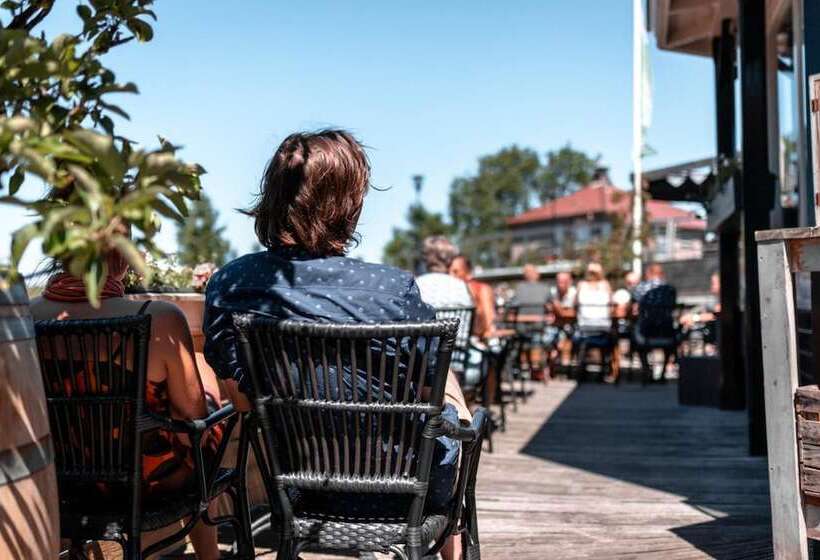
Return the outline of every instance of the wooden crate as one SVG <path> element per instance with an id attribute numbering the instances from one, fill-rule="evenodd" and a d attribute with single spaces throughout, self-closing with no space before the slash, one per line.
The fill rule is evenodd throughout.
<path id="1" fill-rule="evenodd" d="M 797 423 L 798 453 L 799 466 L 800 486 L 804 501 L 820 505 L 820 388 L 816 385 L 798 387 L 795 392 L 795 412 Z"/>

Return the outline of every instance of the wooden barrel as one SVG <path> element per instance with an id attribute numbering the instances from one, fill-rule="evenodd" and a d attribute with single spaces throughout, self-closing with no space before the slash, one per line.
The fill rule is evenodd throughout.
<path id="1" fill-rule="evenodd" d="M 10 285 L 0 280 L 0 559 L 56 559 L 59 553 L 59 505 L 48 417 L 27 295 L 23 284 Z"/>

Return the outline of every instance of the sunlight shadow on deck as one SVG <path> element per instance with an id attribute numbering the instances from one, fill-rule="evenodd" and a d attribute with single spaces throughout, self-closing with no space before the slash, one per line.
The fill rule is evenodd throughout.
<path id="1" fill-rule="evenodd" d="M 748 457 L 746 447 L 746 413 L 677 405 L 676 385 L 642 387 L 635 385 L 613 386 L 586 384 L 573 389 L 521 450 L 523 454 L 627 483 L 633 489 L 619 487 L 623 501 L 654 501 L 652 490 L 671 495 L 663 497 L 664 502 L 680 500 L 686 513 L 678 519 L 671 506 L 659 509 L 657 515 L 672 533 L 713 558 L 765 558 L 771 555 L 767 470 L 764 459 Z M 694 523 L 686 520 L 699 517 L 706 521 Z"/>

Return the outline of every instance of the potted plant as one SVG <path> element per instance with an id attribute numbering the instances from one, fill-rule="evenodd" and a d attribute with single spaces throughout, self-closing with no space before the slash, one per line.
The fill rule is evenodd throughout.
<path id="1" fill-rule="evenodd" d="M 111 49 L 133 41 L 146 42 L 153 37 L 151 0 L 91 0 L 77 4 L 80 31 L 48 38 L 37 28 L 50 13 L 55 0 L 3 0 L 0 7 L 0 202 L 32 215 L 31 223 L 13 233 L 8 267 L 0 268 L 0 305 L 6 328 L 0 329 L 0 399 L 4 429 L 0 449 L 21 448 L 27 443 L 18 439 L 23 433 L 41 440 L 48 437 L 48 421 L 26 300 L 18 268 L 26 249 L 37 240 L 44 255 L 57 261 L 70 273 L 84 280 L 89 301 L 96 306 L 107 274 L 104 253 L 116 248 L 148 284 L 152 276 L 144 255 L 162 256 L 153 240 L 159 228 L 161 215 L 181 222 L 187 212 L 186 201 L 199 198 L 201 167 L 176 158 L 177 147 L 161 138 L 156 148 L 142 148 L 115 130 L 115 121 L 129 117 L 111 98 L 112 94 L 138 93 L 134 83 L 119 81 L 101 60 Z M 0 538 L 0 557 L 56 557 L 59 543 L 56 487 L 50 462 L 32 474 L 38 491 L 26 501 L 9 499 L 18 506 L 8 514 L 8 529 Z M 48 191 L 40 196 L 24 196 L 26 185 L 43 183 Z M 26 521 L 44 510 L 50 514 L 34 527 Z M 0 493 L 14 491 L 15 480 L 0 486 Z M 13 548 L 25 542 L 30 550 Z"/>

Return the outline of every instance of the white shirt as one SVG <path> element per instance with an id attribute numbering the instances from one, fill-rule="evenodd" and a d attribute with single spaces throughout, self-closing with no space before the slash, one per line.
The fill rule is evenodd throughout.
<path id="1" fill-rule="evenodd" d="M 462 307 L 473 307 L 474 303 L 465 282 L 447 274 L 434 272 L 424 274 L 416 278 L 422 301 L 437 309 L 441 308 Z"/>
<path id="2" fill-rule="evenodd" d="M 578 287 L 577 294 L 577 302 L 578 306 L 577 317 L 578 327 L 583 330 L 608 330 L 611 326 L 611 315 L 610 311 L 611 297 L 611 293 L 607 285 L 602 283 L 581 282 Z"/>

